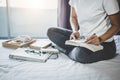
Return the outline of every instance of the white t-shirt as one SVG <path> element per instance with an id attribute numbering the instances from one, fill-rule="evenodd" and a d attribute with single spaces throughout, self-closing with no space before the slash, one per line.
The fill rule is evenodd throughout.
<path id="1" fill-rule="evenodd" d="M 87 37 L 94 34 L 95 32 L 97 36 L 100 36 L 106 32 L 111 26 L 111 25 L 108 15 L 110 15 L 115 14 L 119 12 L 119 8 L 117 0 L 70 0 L 69 3 L 72 8 L 73 6 L 75 10 L 77 15 L 78 21 L 79 27 L 80 25 L 80 31 L 79 29 L 80 35 L 84 36 L 88 36 Z M 109 39 L 104 42 L 111 42 L 113 39 L 113 37 Z"/>

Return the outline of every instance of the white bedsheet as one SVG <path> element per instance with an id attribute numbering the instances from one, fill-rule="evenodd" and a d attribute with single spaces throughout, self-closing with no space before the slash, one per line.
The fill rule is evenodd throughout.
<path id="1" fill-rule="evenodd" d="M 16 60 L 12 60 L 8 58 L 9 53 L 13 52 L 15 50 L 3 48 L 0 43 L 0 80 L 120 80 L 120 55 L 119 55 L 113 59 L 110 60 L 102 61 L 90 64 L 83 64 L 76 62 L 73 61 L 69 59 L 69 58 L 62 54 L 59 54 L 59 58 L 55 60 L 50 60 L 45 63 L 33 62 L 24 61 Z"/>

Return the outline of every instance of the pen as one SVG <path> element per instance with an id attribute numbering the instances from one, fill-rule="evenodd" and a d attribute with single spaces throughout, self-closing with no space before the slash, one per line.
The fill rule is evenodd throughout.
<path id="1" fill-rule="evenodd" d="M 95 38 L 93 37 L 97 34 L 95 32 L 94 34 L 87 38 L 85 42 L 87 42 L 93 38 Z"/>

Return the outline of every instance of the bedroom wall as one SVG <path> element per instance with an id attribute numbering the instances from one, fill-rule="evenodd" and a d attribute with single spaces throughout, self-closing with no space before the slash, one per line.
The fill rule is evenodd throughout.
<path id="1" fill-rule="evenodd" d="M 33 5 L 32 3 L 24 3 L 26 2 L 30 0 L 27 0 L 25 0 L 26 1 L 22 0 L 18 0 L 18 2 L 15 0 L 7 0 L 10 2 L 9 5 L 10 3 L 8 10 L 9 8 L 8 14 L 9 12 L 9 19 L 10 25 L 9 23 L 10 29 L 10 33 L 11 37 L 15 37 L 19 35 L 31 35 L 29 36 L 40 38 L 47 37 L 46 35 L 47 29 L 50 27 L 54 27 L 52 26 L 56 27 L 57 25 L 57 2 L 58 1 L 54 0 L 49 1 L 49 3 L 46 3 L 47 6 L 44 5 L 36 6 L 36 3 L 38 4 L 43 4 L 41 3 L 37 3 L 37 2 L 42 2 L 44 3 L 48 1 L 48 0 L 43 0 L 45 1 L 40 0 L 34 0 Z M 6 0 L 0 0 L 0 38 L 8 37 L 7 21 L 6 12 L 6 2 L 5 2 Z M 22 2 L 18 4 L 19 1 Z M 52 1 L 53 1 L 55 2 L 50 2 Z M 54 4 L 56 5 L 51 5 Z M 29 1 L 31 1 L 33 0 L 31 0 Z M 34 1 L 38 1 L 36 2 Z"/>
<path id="2" fill-rule="evenodd" d="M 57 11 L 53 9 L 49 10 L 49 9 L 42 10 L 42 9 L 33 10 L 35 9 L 27 9 L 19 8 L 15 9 L 17 8 L 12 8 L 10 12 L 10 22 L 11 32 L 11 36 L 15 36 L 20 35 L 27 34 L 34 37 L 46 37 L 46 33 L 48 28 L 51 27 L 55 26 L 56 28 L 57 24 Z"/>

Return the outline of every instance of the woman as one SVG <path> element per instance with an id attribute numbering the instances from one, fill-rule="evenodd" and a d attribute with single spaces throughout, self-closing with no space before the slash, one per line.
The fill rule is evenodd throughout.
<path id="1" fill-rule="evenodd" d="M 113 39 L 113 36 L 119 31 L 120 27 L 120 17 L 119 8 L 117 0 L 70 0 L 69 3 L 71 7 L 71 15 L 70 20 L 72 28 L 73 31 L 72 31 L 65 29 L 55 28 L 51 28 L 49 29 L 47 34 L 51 41 L 53 41 L 59 48 L 60 46 L 60 50 L 65 53 L 68 57 L 75 61 L 83 63 L 90 63 L 99 61 L 103 60 L 107 60 L 112 58 L 115 57 L 116 49 L 115 43 Z M 104 49 L 99 51 L 93 52 L 85 48 L 81 47 L 77 47 L 69 46 L 65 45 L 65 41 L 69 39 L 79 39 L 83 37 L 87 37 L 86 43 L 90 44 L 99 45 L 101 44 L 104 48 Z M 95 34 L 95 35 L 92 34 L 96 33 Z"/>

